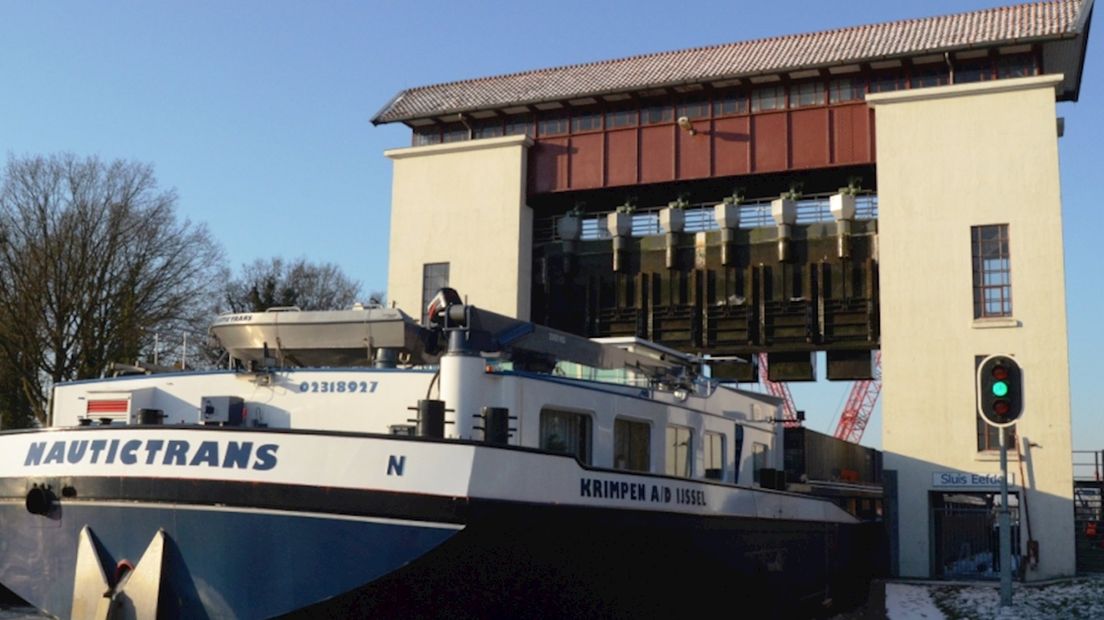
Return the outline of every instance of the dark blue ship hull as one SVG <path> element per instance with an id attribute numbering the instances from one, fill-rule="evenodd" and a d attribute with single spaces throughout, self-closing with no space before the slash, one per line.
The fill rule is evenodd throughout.
<path id="1" fill-rule="evenodd" d="M 125 559 L 136 565 L 157 531 L 163 528 L 170 542 L 167 551 L 158 614 L 162 618 L 269 618 L 302 608 L 376 580 L 409 563 L 456 534 L 457 528 L 395 522 L 247 510 L 89 503 L 68 502 L 57 520 L 30 514 L 21 504 L 0 504 L 0 573 L 6 586 L 33 605 L 59 617 L 67 617 L 71 609 L 79 533 L 86 524 L 92 529 L 102 564 L 111 578 L 117 563 Z"/>
<path id="2" fill-rule="evenodd" d="M 318 487 L 199 480 L 86 477 L 77 481 L 51 480 L 54 489 L 79 488 L 76 497 L 60 497 L 58 508 L 46 516 L 29 512 L 23 500 L 32 481 L 0 478 L 0 555 L 0 583 L 39 608 L 64 618 L 72 607 L 79 535 L 89 526 L 108 577 L 122 559 L 137 564 L 159 528 L 168 535 L 157 614 L 159 618 L 380 617 L 456 618 L 681 617 L 706 613 L 720 606 L 743 609 L 766 605 L 775 617 L 810 617 L 823 612 L 828 601 L 838 608 L 862 600 L 872 572 L 878 525 L 692 514 L 652 510 L 501 501 Z"/>
<path id="3" fill-rule="evenodd" d="M 366 586 L 292 614 L 289 618 L 409 617 L 424 618 L 683 618 L 715 616 L 718 609 L 753 613 L 766 609 L 765 618 L 819 618 L 854 606 L 866 600 L 880 524 L 837 524 L 723 517 L 695 517 L 678 514 L 479 502 L 470 507 L 470 526 L 418 561 Z"/>

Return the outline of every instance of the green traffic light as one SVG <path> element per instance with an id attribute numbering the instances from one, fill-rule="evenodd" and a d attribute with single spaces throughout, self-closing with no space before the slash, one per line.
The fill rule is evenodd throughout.
<path id="1" fill-rule="evenodd" d="M 992 386 L 992 391 L 995 396 L 1000 397 L 1004 397 L 1008 392 L 1008 385 L 1003 381 L 995 381 Z"/>

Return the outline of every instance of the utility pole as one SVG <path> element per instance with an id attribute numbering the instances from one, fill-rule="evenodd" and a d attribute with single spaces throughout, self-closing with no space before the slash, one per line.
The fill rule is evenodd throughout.
<path id="1" fill-rule="evenodd" d="M 1001 485 L 1001 505 L 998 515 L 998 520 L 1000 531 L 999 549 L 1000 555 L 1000 588 L 1001 606 L 1006 607 L 1012 604 L 1011 544 L 1010 510 L 1008 504 L 1007 438 L 1006 427 L 999 427 L 1000 451 Z"/>
<path id="2" fill-rule="evenodd" d="M 1022 372 L 1018 362 L 1010 355 L 990 355 L 979 361 L 976 371 L 978 406 L 978 413 L 986 423 L 999 429 L 1001 482 L 1001 505 L 998 512 L 1000 577 L 1000 606 L 1005 607 L 1012 605 L 1011 536 L 1010 511 L 1008 505 L 1007 428 L 1014 425 L 1022 415 L 1024 407 Z"/>

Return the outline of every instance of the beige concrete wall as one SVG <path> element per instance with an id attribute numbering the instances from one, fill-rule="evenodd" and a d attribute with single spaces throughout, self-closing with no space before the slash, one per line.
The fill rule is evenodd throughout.
<path id="1" fill-rule="evenodd" d="M 1071 435 L 1060 191 L 1054 88 L 1061 76 L 1043 76 L 873 95 L 867 98 L 876 111 L 883 389 L 883 445 L 886 468 L 899 471 L 901 576 L 929 577 L 930 567 L 929 493 L 934 471 L 999 472 L 998 454 L 977 452 L 974 355 L 1012 353 L 1023 369 L 1026 407 L 1017 432 L 1035 444 L 1023 462 L 1031 530 L 1040 547 L 1040 565 L 1025 575 L 1030 581 L 1074 574 L 1072 506 Z M 1013 317 L 1009 320 L 973 320 L 970 226 L 1006 223 L 1009 227 Z M 1019 486 L 1024 477 L 1013 451 L 1008 466 Z"/>
<path id="2" fill-rule="evenodd" d="M 393 174 L 388 279 L 388 299 L 416 319 L 421 317 L 423 264 L 450 262 L 450 286 L 478 307 L 527 320 L 529 316 L 532 210 L 525 204 L 527 152 L 532 140 L 523 135 L 390 150 L 384 154 L 393 160 Z"/>

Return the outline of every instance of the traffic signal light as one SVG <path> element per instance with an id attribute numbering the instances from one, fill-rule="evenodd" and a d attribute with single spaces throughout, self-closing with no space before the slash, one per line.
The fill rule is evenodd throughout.
<path id="1" fill-rule="evenodd" d="M 1022 372 L 1018 364 L 1012 357 L 1005 355 L 990 355 L 981 360 L 977 368 L 978 412 L 988 424 L 1000 427 L 1009 426 L 1015 423 L 1023 411 Z"/>

